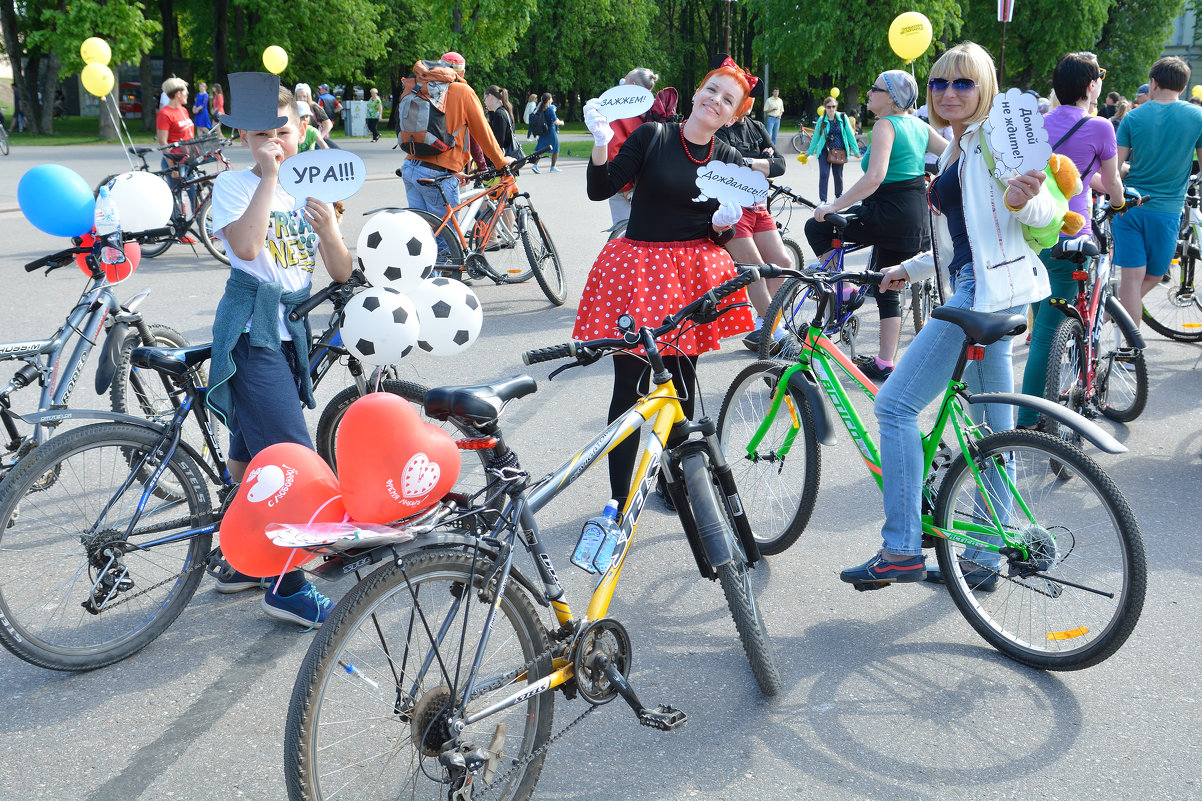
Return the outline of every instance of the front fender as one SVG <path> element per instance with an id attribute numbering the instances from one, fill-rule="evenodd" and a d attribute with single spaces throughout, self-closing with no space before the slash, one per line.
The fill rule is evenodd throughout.
<path id="1" fill-rule="evenodd" d="M 1120 328 L 1132 346 L 1142 350 L 1146 347 L 1145 342 L 1140 331 L 1126 310 L 1115 295 L 1109 295 L 1106 300 L 1105 307 L 1106 311 Z"/>
<path id="2" fill-rule="evenodd" d="M 1015 393 L 982 393 L 968 396 L 967 401 L 972 404 L 1003 403 L 1028 408 L 1054 419 L 1071 428 L 1104 452 L 1112 454 L 1126 453 L 1128 449 L 1095 423 L 1060 405 L 1043 398 Z"/>
<path id="3" fill-rule="evenodd" d="M 814 419 L 818 441 L 825 446 L 833 446 L 837 442 L 827 406 L 824 398 L 811 375 L 803 371 L 799 370 L 792 375 L 789 380 L 789 387 L 801 391 L 807 399 Z"/>

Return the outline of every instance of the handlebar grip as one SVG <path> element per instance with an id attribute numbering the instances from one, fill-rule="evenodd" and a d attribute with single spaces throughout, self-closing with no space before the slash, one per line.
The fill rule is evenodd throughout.
<path id="1" fill-rule="evenodd" d="M 544 155 L 552 150 L 552 145 L 548 145 L 542 148 L 537 149 L 530 154 L 527 158 L 532 159 Z"/>
<path id="2" fill-rule="evenodd" d="M 314 309 L 326 301 L 334 294 L 343 288 L 344 284 L 336 282 L 331 282 L 328 286 L 300 303 L 288 314 L 289 321 L 296 322 L 308 315 Z"/>
<path id="3" fill-rule="evenodd" d="M 559 345 L 526 351 L 522 357 L 524 364 L 528 366 L 541 362 L 569 358 L 575 356 L 577 352 L 575 341 Z"/>
<path id="4" fill-rule="evenodd" d="M 47 265 L 65 255 L 66 251 L 61 253 L 51 254 L 38 259 L 25 265 L 25 272 L 33 272 Z"/>

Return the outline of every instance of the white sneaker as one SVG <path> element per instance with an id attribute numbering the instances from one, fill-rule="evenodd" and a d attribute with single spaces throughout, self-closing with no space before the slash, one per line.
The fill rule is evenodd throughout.
<path id="1" fill-rule="evenodd" d="M 550 169 L 551 174 L 552 173 L 557 173 L 562 172 L 562 170 L 556 166 L 552 166 Z"/>

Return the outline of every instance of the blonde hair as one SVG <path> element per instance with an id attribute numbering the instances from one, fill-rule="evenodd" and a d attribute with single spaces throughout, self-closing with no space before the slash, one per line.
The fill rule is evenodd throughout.
<path id="1" fill-rule="evenodd" d="M 162 85 L 162 92 L 166 94 L 168 98 L 172 98 L 177 93 L 182 90 L 186 90 L 188 86 L 187 82 L 180 78 L 176 77 L 172 77 L 165 80 Z"/>
<path id="2" fill-rule="evenodd" d="M 988 117 L 993 99 L 998 93 L 996 70 L 991 56 L 980 46 L 972 42 L 963 42 L 950 49 L 940 56 L 931 69 L 928 78 L 944 78 L 948 79 L 967 78 L 974 80 L 977 87 L 977 108 L 964 123 L 969 125 L 982 121 Z M 951 125 L 938 112 L 928 84 L 927 103 L 931 126 L 937 130 Z"/>

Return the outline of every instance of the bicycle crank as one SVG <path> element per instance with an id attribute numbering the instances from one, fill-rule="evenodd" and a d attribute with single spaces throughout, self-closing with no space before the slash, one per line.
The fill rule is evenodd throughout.
<path id="1" fill-rule="evenodd" d="M 631 660 L 631 643 L 628 633 L 618 621 L 610 619 L 601 619 L 588 624 L 578 637 L 573 658 L 573 669 L 578 691 L 585 700 L 594 705 L 603 705 L 618 696 L 618 689 L 609 679 L 598 657 L 604 656 L 606 663 L 619 671 L 623 678 L 629 675 Z"/>

